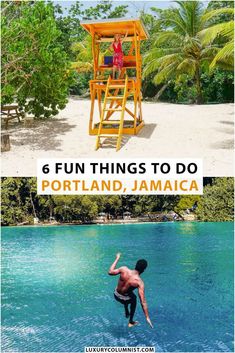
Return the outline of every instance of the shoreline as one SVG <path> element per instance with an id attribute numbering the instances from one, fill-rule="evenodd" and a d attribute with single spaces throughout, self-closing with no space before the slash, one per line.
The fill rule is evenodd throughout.
<path id="1" fill-rule="evenodd" d="M 193 221 L 180 221 L 174 222 L 176 221 L 158 222 L 146 222 L 118 223 L 107 223 L 103 224 L 93 223 L 85 224 L 87 223 L 79 224 L 71 224 L 73 223 L 68 224 L 64 223 L 65 224 L 48 224 L 28 225 L 13 225 L 3 226 L 2 224 L 1 228 L 14 228 L 16 227 L 21 228 L 25 228 L 29 227 L 33 228 L 42 227 L 40 228 L 49 227 L 60 227 L 67 226 L 65 227 L 72 226 L 109 226 L 128 225 L 139 225 L 148 224 L 146 225 L 153 224 L 175 224 L 182 223 L 186 224 L 193 223 L 208 223 L 206 224 L 213 223 L 234 223 L 234 221 L 203 221 L 195 220 Z"/>
<path id="2" fill-rule="evenodd" d="M 1 225 L 1 228 L 16 227 L 52 227 L 71 226 L 99 226 L 118 225 L 135 225 L 139 224 L 164 223 L 178 223 L 180 222 L 169 221 L 161 222 L 147 221 L 149 222 L 137 221 L 135 222 L 116 222 L 96 223 L 74 223 L 70 223 L 46 224 L 47 223 L 41 224 L 30 224 L 16 225 L 12 225 L 4 226 L 6 225 Z M 180 221 L 181 223 L 184 222 L 199 222 L 197 221 Z"/>

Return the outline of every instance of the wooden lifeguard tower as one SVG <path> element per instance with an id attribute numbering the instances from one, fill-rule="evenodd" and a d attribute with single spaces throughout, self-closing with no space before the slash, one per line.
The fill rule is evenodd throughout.
<path id="1" fill-rule="evenodd" d="M 81 25 L 92 37 L 93 69 L 93 78 L 90 82 L 91 108 L 90 112 L 89 131 L 89 135 L 97 135 L 96 150 L 101 146 L 102 138 L 117 138 L 116 151 L 120 149 L 123 134 L 134 135 L 138 133 L 144 125 L 142 114 L 141 102 L 142 96 L 141 92 L 142 64 L 140 50 L 140 41 L 148 39 L 148 33 L 140 19 L 117 19 L 113 19 L 89 21 L 82 21 Z M 130 43 L 128 55 L 124 56 L 123 65 L 119 79 L 112 79 L 111 76 L 105 78 L 105 73 L 113 69 L 112 57 L 101 57 L 100 43 L 113 42 L 115 33 L 123 35 L 128 34 L 124 40 Z M 133 111 L 126 107 L 127 98 L 133 96 Z M 98 102 L 99 115 L 98 119 L 94 117 L 95 100 Z M 130 69 L 134 77 L 129 77 L 127 71 Z M 129 120 L 125 118 L 129 115 Z"/>

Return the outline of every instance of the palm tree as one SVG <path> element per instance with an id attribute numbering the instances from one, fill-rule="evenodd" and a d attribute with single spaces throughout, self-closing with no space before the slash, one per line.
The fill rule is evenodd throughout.
<path id="1" fill-rule="evenodd" d="M 93 60 L 92 51 L 91 36 L 87 35 L 81 42 L 77 42 L 72 45 L 71 49 L 73 53 L 77 56 L 76 61 L 72 63 L 72 68 L 77 70 L 79 72 L 92 72 L 93 68 Z"/>
<path id="2" fill-rule="evenodd" d="M 145 63 L 144 76 L 154 75 L 153 82 L 159 84 L 173 79 L 177 79 L 185 74 L 192 78 L 196 87 L 197 95 L 197 103 L 202 103 L 201 72 L 204 67 L 211 63 L 218 53 L 219 49 L 217 45 L 201 41 L 202 31 L 209 27 L 211 19 L 222 13 L 227 13 L 232 11 L 232 9 L 224 8 L 217 10 L 208 11 L 204 9 L 201 2 L 197 1 L 175 1 L 179 7 L 166 10 L 161 12 L 159 21 L 164 29 L 154 35 L 152 49 L 145 55 L 144 62 Z"/>
<path id="3" fill-rule="evenodd" d="M 218 51 L 212 61 L 210 65 L 210 70 L 213 70 L 217 64 L 222 67 L 229 70 L 233 70 L 234 66 L 234 20 L 229 20 L 231 21 L 216 24 L 199 32 L 199 38 L 201 39 L 202 45 L 212 45 L 218 38 L 222 38 L 225 40 L 222 43 L 221 47 L 218 47 Z M 205 14 L 204 18 L 218 15 L 218 9 Z M 234 12 L 232 8 L 230 12 Z"/>
<path id="4" fill-rule="evenodd" d="M 28 188 L 29 192 L 29 196 L 30 202 L 33 212 L 34 219 L 35 218 L 37 218 L 36 209 L 34 201 L 33 193 L 34 195 L 36 191 L 36 186 L 35 181 L 32 177 L 32 179 L 28 178 L 27 180 L 27 184 L 26 184 Z"/>
<path id="5" fill-rule="evenodd" d="M 72 69 L 74 69 L 78 71 L 79 72 L 92 72 L 93 70 L 93 65 L 92 44 L 92 36 L 88 35 L 84 37 L 84 38 L 81 42 L 77 42 L 72 44 L 71 48 L 72 52 L 76 55 L 76 61 L 72 63 Z M 99 55 L 99 61 L 102 61 L 104 55 L 112 55 L 112 53 L 106 43 L 102 46 L 101 44 Z"/>

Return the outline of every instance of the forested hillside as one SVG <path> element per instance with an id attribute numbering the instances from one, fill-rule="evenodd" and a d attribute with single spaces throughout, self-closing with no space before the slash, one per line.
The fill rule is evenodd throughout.
<path id="1" fill-rule="evenodd" d="M 206 221 L 233 221 L 233 178 L 204 178 L 204 196 L 198 196 L 186 195 L 181 196 L 173 195 L 146 196 L 140 195 L 135 196 L 131 195 L 122 196 L 120 195 L 84 196 L 80 195 L 76 196 L 63 196 L 37 195 L 37 191 L 36 178 L 2 178 L 2 225 L 15 225 L 19 223 L 26 222 L 33 223 L 33 218 L 36 217 L 41 221 L 48 221 L 52 216 L 61 223 L 68 222 L 80 221 L 84 223 L 92 221 L 101 212 L 106 213 L 113 217 L 122 216 L 124 212 L 128 211 L 134 216 L 142 216 L 149 213 L 161 211 L 161 212 L 174 211 L 180 214 L 182 212 L 193 207 L 196 201 L 198 206 L 195 211 L 199 220 Z"/>

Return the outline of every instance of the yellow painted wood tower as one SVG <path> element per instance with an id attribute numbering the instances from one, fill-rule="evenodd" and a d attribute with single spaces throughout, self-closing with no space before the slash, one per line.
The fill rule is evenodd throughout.
<path id="1" fill-rule="evenodd" d="M 87 21 L 81 22 L 81 26 L 91 35 L 92 39 L 93 69 L 93 78 L 90 82 L 91 110 L 90 109 L 89 132 L 90 135 L 97 135 L 96 149 L 98 149 L 106 139 L 117 138 L 116 147 L 117 152 L 120 149 L 123 135 L 134 135 L 138 133 L 144 125 L 141 103 L 142 95 L 141 91 L 142 69 L 142 63 L 140 51 L 140 41 L 148 39 L 148 33 L 140 19 L 118 19 L 114 19 Z M 123 42 L 130 42 L 128 46 L 128 55 L 124 55 L 123 60 L 123 67 L 120 75 L 118 79 L 111 78 L 110 74 L 113 67 L 112 60 L 112 56 L 106 56 L 101 54 L 101 46 L 113 42 L 115 34 L 120 34 L 124 36 Z M 95 116 L 95 102 L 98 102 L 98 117 Z"/>

